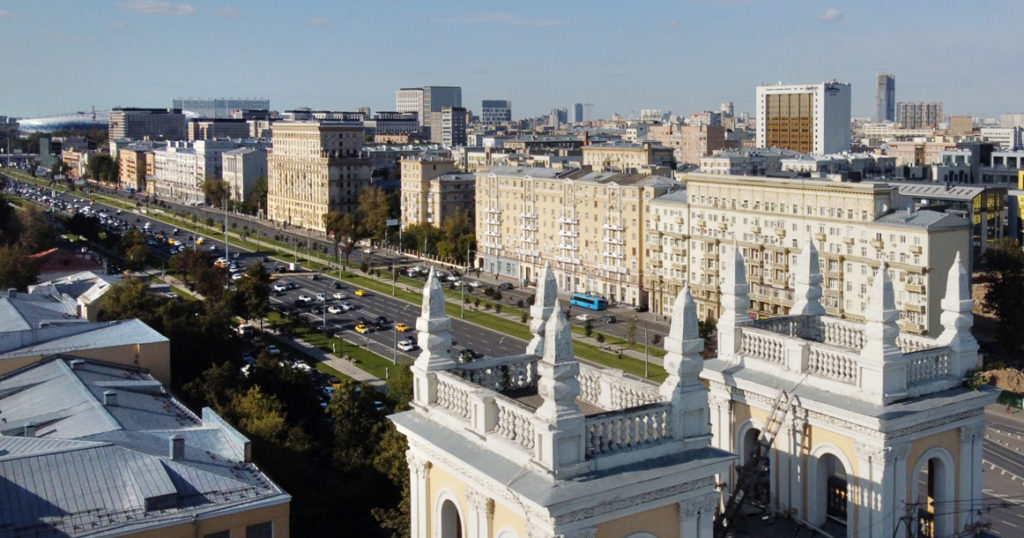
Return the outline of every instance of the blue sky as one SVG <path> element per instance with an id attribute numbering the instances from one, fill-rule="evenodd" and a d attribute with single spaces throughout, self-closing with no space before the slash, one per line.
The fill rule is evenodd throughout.
<path id="1" fill-rule="evenodd" d="M 575 102 L 592 102 L 599 117 L 636 114 L 644 107 L 684 113 L 718 108 L 722 101 L 734 101 L 737 112 L 753 112 L 754 87 L 761 82 L 817 82 L 835 78 L 853 85 L 853 116 L 870 116 L 874 107 L 874 74 L 883 70 L 895 73 L 897 100 L 943 101 L 945 113 L 990 116 L 1024 110 L 1020 96 L 1024 75 L 1017 62 L 1019 21 L 1024 20 L 1024 2 L 985 0 L 832 1 L 810 0 L 549 1 L 465 2 L 442 0 L 353 2 L 341 0 L 296 1 L 0 0 L 0 115 L 28 116 L 118 106 L 169 106 L 173 97 L 267 97 L 277 111 L 300 106 L 348 110 L 365 105 L 381 111 L 394 109 L 394 90 L 405 86 L 458 85 L 463 87 L 463 105 L 479 112 L 481 99 L 512 99 L 514 117 L 535 116 Z"/>

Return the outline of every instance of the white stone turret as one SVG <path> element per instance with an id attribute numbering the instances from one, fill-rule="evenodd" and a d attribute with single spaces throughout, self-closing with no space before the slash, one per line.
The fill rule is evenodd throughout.
<path id="1" fill-rule="evenodd" d="M 807 247 L 799 254 L 795 273 L 794 304 L 790 310 L 790 315 L 822 316 L 826 314 L 825 310 L 820 301 L 822 294 L 822 285 L 823 278 L 820 271 L 820 262 L 818 252 L 812 241 L 807 241 Z"/>
<path id="2" fill-rule="evenodd" d="M 717 322 L 718 346 L 720 356 L 733 356 L 739 351 L 739 327 L 750 324 L 751 320 L 748 311 L 750 305 L 749 292 L 750 288 L 745 276 L 745 265 L 739 248 L 734 241 L 732 261 L 726 264 L 726 270 L 721 290 L 721 302 L 723 311 Z"/>
<path id="3" fill-rule="evenodd" d="M 540 432 L 543 441 L 538 443 L 539 460 L 544 467 L 557 473 L 559 468 L 584 461 L 585 439 L 584 416 L 576 402 L 581 390 L 578 378 L 580 366 L 574 355 L 571 328 L 562 311 L 555 309 L 545 327 L 545 340 L 542 358 L 538 362 L 538 393 L 542 401 L 534 415 L 548 426 Z"/>
<path id="4" fill-rule="evenodd" d="M 552 270 L 549 263 L 546 262 L 543 275 L 539 282 L 533 304 L 530 309 L 531 318 L 530 329 L 533 336 L 526 349 L 526 353 L 541 357 L 543 352 L 545 325 L 548 321 L 552 311 L 557 307 L 557 284 Z"/>
<path id="5" fill-rule="evenodd" d="M 897 323 L 899 313 L 895 306 L 893 285 L 888 273 L 886 263 L 882 262 L 872 283 L 869 301 L 865 314 L 864 344 L 860 352 L 864 378 L 863 387 L 871 399 L 881 403 L 887 403 L 902 398 L 907 392 L 907 365 L 901 360 L 903 355 L 897 343 L 899 332 Z"/>
<path id="6" fill-rule="evenodd" d="M 664 358 L 664 366 L 668 376 L 660 386 L 659 391 L 662 398 L 672 404 L 671 430 L 677 439 L 703 438 L 699 441 L 705 445 L 709 442 L 709 416 L 707 392 L 698 376 L 703 366 L 703 359 L 700 353 L 704 348 L 704 341 L 699 335 L 697 315 L 697 308 L 687 285 L 677 297 L 673 306 L 671 326 L 663 347 L 667 353 Z"/>
<path id="7" fill-rule="evenodd" d="M 962 377 L 971 369 L 977 367 L 977 353 L 979 346 L 971 331 L 973 324 L 973 300 L 971 296 L 971 285 L 969 276 L 962 262 L 958 251 L 947 275 L 946 292 L 941 302 L 942 313 L 940 318 L 943 329 L 937 340 L 940 344 L 948 346 L 956 359 L 951 364 L 951 374 Z"/>
<path id="8" fill-rule="evenodd" d="M 430 373 L 442 370 L 446 370 L 457 365 L 450 355 L 451 340 L 451 321 L 446 312 L 443 289 L 436 277 L 435 272 L 431 269 L 424 287 L 421 314 L 416 321 L 416 328 L 418 332 L 418 343 L 422 350 L 411 368 L 414 381 L 414 403 L 425 405 L 434 400 L 436 389 L 436 378 Z"/>

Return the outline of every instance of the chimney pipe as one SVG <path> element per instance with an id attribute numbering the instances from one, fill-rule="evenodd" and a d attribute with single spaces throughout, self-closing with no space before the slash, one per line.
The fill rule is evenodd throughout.
<path id="1" fill-rule="evenodd" d="M 17 296 L 17 289 L 15 288 L 8 288 L 8 297 L 11 298 L 16 298 Z"/>
<path id="2" fill-rule="evenodd" d="M 74 359 L 70 361 L 69 360 L 69 365 L 72 370 L 75 370 L 86 362 L 82 359 Z"/>
<path id="3" fill-rule="evenodd" d="M 184 437 L 180 435 L 174 435 L 169 440 L 169 455 L 172 460 L 180 460 L 184 459 L 185 441 Z"/>
<path id="4" fill-rule="evenodd" d="M 36 437 L 37 427 L 36 422 L 29 422 L 24 425 L 24 429 L 23 436 L 27 438 L 32 438 Z"/>
<path id="5" fill-rule="evenodd" d="M 104 405 L 109 407 L 113 407 L 118 405 L 118 399 L 117 392 L 112 390 L 108 390 L 103 392 Z"/>

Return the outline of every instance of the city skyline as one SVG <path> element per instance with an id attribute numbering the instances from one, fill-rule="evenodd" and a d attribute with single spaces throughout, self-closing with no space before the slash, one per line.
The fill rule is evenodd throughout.
<path id="1" fill-rule="evenodd" d="M 898 77 L 897 101 L 943 101 L 946 114 L 993 117 L 1019 109 L 1014 93 L 1021 76 L 996 64 L 998 55 L 977 53 L 981 50 L 1009 50 L 1013 43 L 1013 22 L 1024 14 L 1024 6 L 1009 2 L 989 3 L 983 11 L 967 4 L 861 2 L 853 5 L 798 0 L 780 10 L 776 4 L 751 0 L 660 2 L 639 8 L 610 2 L 550 4 L 530 1 L 491 10 L 469 2 L 335 4 L 321 1 L 285 6 L 273 3 L 122 1 L 84 4 L 68 0 L 45 4 L 19 3 L 0 9 L 0 44 L 23 53 L 0 57 L 0 66 L 10 82 L 0 96 L 0 114 L 25 117 L 122 106 L 168 106 L 175 97 L 266 96 L 275 110 L 308 107 L 347 110 L 369 105 L 374 111 L 394 109 L 394 90 L 411 86 L 462 86 L 464 106 L 479 114 L 482 99 L 508 99 L 516 103 L 514 118 L 534 117 L 577 102 L 594 103 L 596 117 L 636 116 L 642 108 L 657 108 L 679 114 L 718 108 L 722 101 L 734 101 L 737 113 L 753 113 L 754 88 L 761 83 L 815 83 L 833 79 L 851 83 L 853 117 L 873 116 L 876 73 L 886 71 Z"/>

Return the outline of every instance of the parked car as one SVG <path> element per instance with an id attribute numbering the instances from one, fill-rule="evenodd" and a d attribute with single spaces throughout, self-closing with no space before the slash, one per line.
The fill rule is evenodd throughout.
<path id="1" fill-rule="evenodd" d="M 474 288 L 479 288 L 481 285 L 482 284 L 478 281 L 471 281 L 467 284 L 471 287 Z"/>
<path id="2" fill-rule="evenodd" d="M 504 282 L 498 285 L 498 289 L 501 290 L 505 291 L 510 290 L 514 288 L 513 284 L 508 282 Z"/>
<path id="3" fill-rule="evenodd" d="M 416 349 L 417 345 L 413 341 L 409 340 L 403 340 L 398 342 L 397 346 L 399 350 L 407 352 Z"/>
<path id="4" fill-rule="evenodd" d="M 586 322 L 591 320 L 592 318 L 589 314 L 585 313 L 575 315 L 575 319 L 582 322 Z"/>
<path id="5" fill-rule="evenodd" d="M 306 294 L 301 294 L 298 298 L 298 300 L 305 302 L 311 302 L 313 299 L 310 295 Z"/>
<path id="6" fill-rule="evenodd" d="M 325 293 L 321 292 L 320 292 L 316 294 L 316 298 L 318 302 L 326 302 L 327 297 Z"/>
<path id="7" fill-rule="evenodd" d="M 269 355 L 275 356 L 280 354 L 281 352 L 279 348 L 275 345 L 274 344 L 271 344 L 267 345 L 266 350 Z"/>
<path id="8" fill-rule="evenodd" d="M 339 314 L 343 312 L 341 308 L 339 306 L 335 305 L 331 305 L 327 307 L 327 312 L 333 314 Z"/>
<path id="9" fill-rule="evenodd" d="M 343 300 L 348 298 L 348 295 L 343 292 L 339 291 L 333 293 L 333 297 L 334 299 Z"/>
<path id="10" fill-rule="evenodd" d="M 617 320 L 615 316 L 610 314 L 605 314 L 600 317 L 599 320 L 600 321 L 604 323 L 615 323 Z"/>

